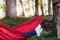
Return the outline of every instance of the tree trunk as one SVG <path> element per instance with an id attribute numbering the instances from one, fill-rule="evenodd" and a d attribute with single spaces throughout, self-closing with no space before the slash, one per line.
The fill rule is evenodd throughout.
<path id="1" fill-rule="evenodd" d="M 57 37 L 59 40 L 60 36 L 60 9 L 57 5 L 56 2 L 57 4 L 58 0 L 53 0 L 53 4 L 54 6 L 53 7 L 54 19 L 56 23 L 57 33 Z"/>
<path id="2" fill-rule="evenodd" d="M 48 13 L 50 16 L 51 10 L 51 5 L 50 7 L 51 3 L 51 0 L 48 0 Z"/>
<path id="3" fill-rule="evenodd" d="M 43 4 L 42 0 L 41 1 L 41 8 L 43 14 Z"/>
<path id="4" fill-rule="evenodd" d="M 58 1 L 56 0 L 52 0 L 53 2 L 53 20 L 55 20 L 58 13 L 57 10 L 57 5 L 54 4 Z"/>
<path id="5" fill-rule="evenodd" d="M 6 17 L 7 15 L 7 18 L 10 13 L 10 4 L 9 6 L 10 0 L 6 0 Z"/>
<path id="6" fill-rule="evenodd" d="M 24 16 L 24 10 L 22 0 L 20 0 L 20 1 L 22 8 L 23 11 L 21 16 Z"/>
<path id="7" fill-rule="evenodd" d="M 16 17 L 16 0 L 6 0 L 6 12 L 7 16 L 14 18 Z"/>
<path id="8" fill-rule="evenodd" d="M 38 9 L 38 0 L 35 0 L 35 16 L 37 16 L 39 14 Z"/>

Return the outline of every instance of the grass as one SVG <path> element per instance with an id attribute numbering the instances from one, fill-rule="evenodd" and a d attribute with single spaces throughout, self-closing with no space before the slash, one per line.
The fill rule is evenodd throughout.
<path id="1" fill-rule="evenodd" d="M 9 27 L 17 26 L 15 25 L 21 24 L 28 20 L 32 18 L 33 17 L 25 18 L 13 18 L 7 17 L 5 18 L 0 20 L 0 22 L 4 23 L 5 24 L 11 26 Z"/>
<path id="2" fill-rule="evenodd" d="M 4 23 L 5 24 L 10 26 L 11 27 L 15 26 L 19 24 L 21 24 L 30 19 L 34 17 L 24 18 L 13 18 L 7 17 L 5 18 L 0 20 L 0 22 Z M 55 33 L 54 33 L 50 31 L 44 31 L 42 32 L 40 37 L 34 36 L 28 39 L 29 40 L 58 40 Z M 52 20 L 52 16 L 48 16 L 48 15 L 43 18 L 45 19 L 50 19 L 51 18 Z"/>
<path id="3" fill-rule="evenodd" d="M 58 40 L 56 36 L 56 34 L 51 31 L 43 31 L 40 36 L 40 37 L 35 36 L 31 38 L 27 39 L 30 40 Z"/>
<path id="4" fill-rule="evenodd" d="M 25 17 L 21 18 L 23 17 L 18 18 L 14 18 L 6 17 L 2 19 L 0 19 L 0 23 L 1 22 L 5 24 L 10 26 L 11 27 L 15 26 L 19 24 L 21 24 L 28 20 L 32 18 L 33 18 L 35 17 L 31 17 L 23 18 Z M 48 15 L 43 18 L 45 19 L 52 19 L 52 15 Z"/>
<path id="5" fill-rule="evenodd" d="M 0 19 L 0 23 L 1 22 L 5 24 L 10 26 L 11 27 L 15 26 L 19 24 L 21 24 L 28 20 L 32 18 L 33 18 L 35 17 L 31 17 L 23 18 L 25 17 L 21 18 L 23 17 L 18 18 L 14 18 L 6 17 L 2 19 Z M 45 19 L 52 19 L 52 15 L 48 15 L 43 18 Z"/>
<path id="6" fill-rule="evenodd" d="M 51 20 L 49 19 L 53 19 L 53 15 L 47 15 L 43 17 L 45 18 L 43 19 Z"/>

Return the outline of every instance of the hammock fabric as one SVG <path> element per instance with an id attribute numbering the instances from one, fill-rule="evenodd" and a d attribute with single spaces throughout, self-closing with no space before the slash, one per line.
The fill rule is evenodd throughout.
<path id="1" fill-rule="evenodd" d="M 26 22 L 22 24 L 20 24 L 16 26 L 14 27 L 16 28 L 8 28 L 10 27 L 2 23 L 0 23 L 0 40 L 25 40 L 27 38 L 31 37 L 31 35 L 27 33 L 30 33 L 34 31 L 38 24 L 41 24 L 42 20 L 44 16 L 44 14 L 41 15 L 36 17 L 30 20 L 29 20 Z"/>

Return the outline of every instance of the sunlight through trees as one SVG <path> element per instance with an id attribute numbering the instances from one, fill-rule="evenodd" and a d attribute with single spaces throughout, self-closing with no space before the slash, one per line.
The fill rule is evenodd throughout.
<path id="1" fill-rule="evenodd" d="M 52 0 L 51 0 L 51 2 L 49 3 L 49 1 L 48 0 L 38 0 L 37 2 L 36 0 L 0 0 L 0 9 L 2 12 L 0 16 L 3 14 L 5 16 L 6 15 L 6 16 L 9 16 L 14 18 L 16 18 L 16 17 L 21 17 L 21 16 L 24 16 L 24 17 L 30 17 L 30 16 L 41 15 L 41 13 L 44 13 L 45 15 L 53 14 Z M 6 4 L 5 4 L 5 1 L 6 1 Z M 50 5 L 47 4 L 49 3 Z M 3 6 L 1 4 L 3 4 Z M 36 2 L 35 1 L 36 1 Z M 50 7 L 49 7 L 50 6 Z M 43 11 L 43 12 L 42 12 Z M 50 12 L 50 13 L 49 13 Z"/>
<path id="2" fill-rule="evenodd" d="M 0 19 L 5 17 L 5 0 L 0 0 Z"/>

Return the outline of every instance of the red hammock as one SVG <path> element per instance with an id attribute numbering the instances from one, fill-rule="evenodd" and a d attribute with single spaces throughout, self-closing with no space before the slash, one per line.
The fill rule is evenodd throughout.
<path id="1" fill-rule="evenodd" d="M 10 28 L 6 25 L 2 23 L 0 23 L 0 40 L 26 40 L 24 39 L 28 38 L 32 36 L 25 34 L 26 32 L 30 32 L 34 30 L 35 30 L 35 29 L 39 23 L 40 25 L 44 16 L 44 14 L 41 15 L 36 17 L 30 20 L 29 20 L 26 22 L 20 25 L 20 23 L 17 27 L 16 25 L 15 28 L 11 29 L 13 28 Z"/>

